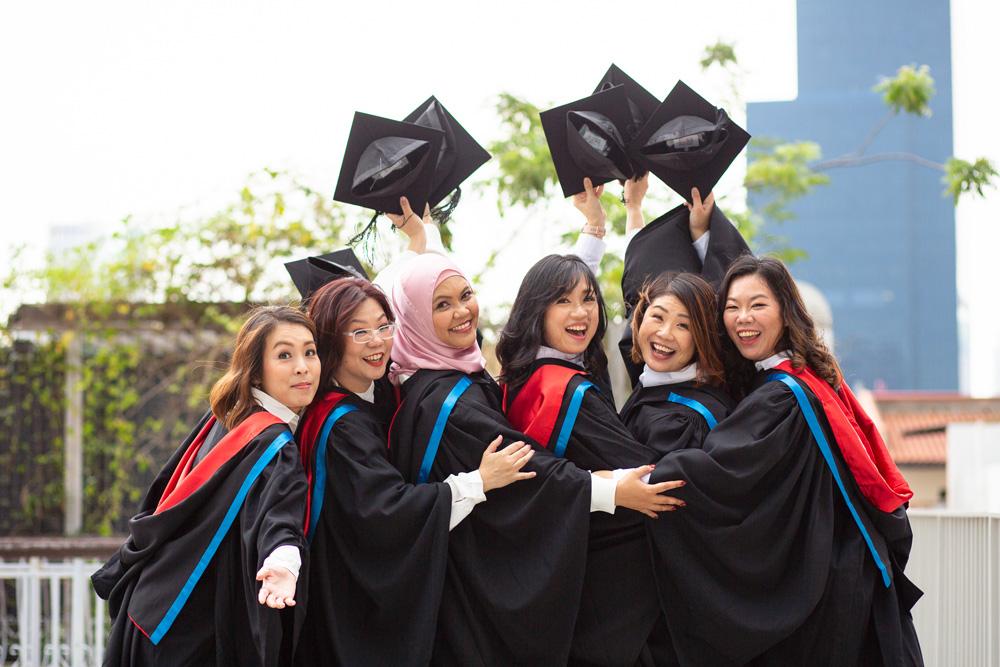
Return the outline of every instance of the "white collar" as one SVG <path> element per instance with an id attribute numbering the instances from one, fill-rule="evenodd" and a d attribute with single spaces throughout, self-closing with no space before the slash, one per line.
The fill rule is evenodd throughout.
<path id="1" fill-rule="evenodd" d="M 562 352 L 558 350 L 544 345 L 540 345 L 535 357 L 536 359 L 547 358 L 554 358 L 572 363 L 583 368 L 584 366 L 584 356 L 582 353 L 578 354 L 573 354 Z"/>
<path id="2" fill-rule="evenodd" d="M 374 404 L 374 382 L 372 382 L 367 389 L 359 393 L 351 392 L 360 398 L 371 404 Z M 334 384 L 342 388 L 346 389 L 342 383 L 335 377 L 333 379 Z"/>
<path id="3" fill-rule="evenodd" d="M 265 392 L 257 388 L 251 388 L 251 392 L 254 398 L 261 407 L 287 424 L 290 430 L 294 432 L 301 416 L 282 403 Z"/>
<path id="4" fill-rule="evenodd" d="M 364 400 L 370 404 L 374 404 L 374 382 L 372 382 L 367 389 L 362 392 L 354 394 L 363 400 Z"/>
<path id="5" fill-rule="evenodd" d="M 757 362 L 755 362 L 755 366 L 758 371 L 771 370 L 783 361 L 792 359 L 792 354 L 788 351 L 781 351 L 767 358 Z"/>
<path id="6" fill-rule="evenodd" d="M 678 371 L 664 372 L 655 371 L 645 364 L 639 379 L 640 384 L 646 388 L 679 383 L 696 379 L 699 373 L 697 362 L 693 362 Z"/>

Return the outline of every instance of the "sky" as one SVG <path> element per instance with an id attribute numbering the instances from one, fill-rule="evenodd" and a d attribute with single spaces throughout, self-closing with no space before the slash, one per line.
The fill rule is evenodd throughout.
<path id="1" fill-rule="evenodd" d="M 612 61 L 662 98 L 679 78 L 743 119 L 740 102 L 791 99 L 796 95 L 795 0 L 612 3 L 515 1 L 475 5 L 459 2 L 182 2 L 37 2 L 0 4 L 0 233 L 0 245 L 23 242 L 38 251 L 60 241 L 51 232 L 69 224 L 105 231 L 129 214 L 142 225 L 171 220 L 181 212 L 210 212 L 231 201 L 249 174 L 264 167 L 286 169 L 332 193 L 354 110 L 399 118 L 434 93 L 484 145 L 497 136 L 495 97 L 505 90 L 539 104 L 561 104 L 587 95 Z M 504 274 L 519 275 L 542 254 L 555 250 L 560 233 L 580 223 L 568 202 L 527 219 L 512 213 L 500 219 L 494 202 L 465 196 L 455 218 L 456 252 L 467 267 L 480 264 L 498 239 L 509 239 L 512 249 L 501 268 Z M 702 73 L 698 63 L 705 46 L 720 39 L 734 43 L 744 73 L 739 100 L 732 100 L 723 79 Z M 972 288 L 964 317 L 980 324 L 978 331 L 1000 330 L 980 304 L 984 296 Z M 715 190 L 739 208 L 742 159 Z M 489 302 L 509 301 L 518 281 L 496 279 L 480 286 Z M 953 31 L 984 32 L 971 0 L 955 0 L 967 19 L 953 22 Z M 990 263 L 981 258 L 961 264 L 959 278 L 974 287 Z M 955 67 L 983 68 L 969 45 L 963 62 L 956 41 Z M 956 154 L 982 141 L 956 132 Z M 981 335 L 969 341 L 987 350 L 992 342 Z M 956 106 L 963 78 L 955 72 Z M 981 245 L 967 233 L 965 243 L 974 250 Z M 477 176 L 489 176 L 489 164 Z"/>

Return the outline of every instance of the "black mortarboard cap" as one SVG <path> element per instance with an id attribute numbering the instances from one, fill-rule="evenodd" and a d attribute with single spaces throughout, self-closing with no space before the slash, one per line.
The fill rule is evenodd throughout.
<path id="1" fill-rule="evenodd" d="M 431 208 L 435 207 L 460 185 L 467 178 L 490 159 L 490 154 L 459 124 L 457 120 L 435 97 L 432 96 L 405 117 L 403 121 L 443 131 L 444 137 L 438 155 L 429 201 Z"/>
<path id="2" fill-rule="evenodd" d="M 388 213 L 401 213 L 399 198 L 406 195 L 413 210 L 422 212 L 431 192 L 436 165 L 444 134 L 441 130 L 356 112 L 349 136 L 334 196 L 334 200 Z"/>
<path id="3" fill-rule="evenodd" d="M 584 190 L 583 179 L 588 176 L 595 186 L 614 180 L 622 180 L 632 177 L 634 168 L 626 150 L 627 143 L 623 130 L 630 122 L 626 93 L 623 86 L 616 86 L 586 98 L 542 112 L 541 121 L 564 196 L 568 197 Z"/>
<path id="4" fill-rule="evenodd" d="M 714 106 L 679 80 L 671 92 L 629 144 L 629 153 L 636 162 L 653 173 L 686 200 L 691 202 L 691 188 L 697 187 L 702 197 L 706 197 L 750 139 L 750 135 L 729 118 L 725 111 Z"/>
<path id="5" fill-rule="evenodd" d="M 639 131 L 656 110 L 660 103 L 659 99 L 639 84 L 613 63 L 604 75 L 594 91 L 596 93 L 621 85 L 624 89 L 629 115 L 629 124 L 622 129 L 626 142 L 630 141 Z"/>
<path id="6" fill-rule="evenodd" d="M 368 279 L 367 274 L 354 252 L 349 248 L 285 263 L 285 267 L 291 277 L 293 282 L 304 300 L 308 299 L 314 292 L 327 283 L 333 280 L 344 277 L 352 277 Z"/>

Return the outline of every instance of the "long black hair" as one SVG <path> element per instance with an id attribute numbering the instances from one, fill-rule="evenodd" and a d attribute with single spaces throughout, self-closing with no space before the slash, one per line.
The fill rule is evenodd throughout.
<path id="1" fill-rule="evenodd" d="M 502 370 L 501 380 L 516 392 L 527 380 L 539 347 L 546 344 L 544 337 L 544 317 L 547 308 L 575 288 L 580 279 L 584 278 L 595 295 L 598 305 L 598 326 L 593 338 L 584 352 L 584 368 L 595 377 L 603 377 L 607 370 L 607 358 L 602 345 L 607 325 L 605 306 L 599 285 L 593 273 L 582 259 L 574 255 L 552 255 L 540 259 L 527 273 L 523 279 L 506 324 L 499 337 L 496 351 Z"/>
<path id="2" fill-rule="evenodd" d="M 773 257 L 756 257 L 752 255 L 741 255 L 730 265 L 720 287 L 718 299 L 718 319 L 723 347 L 723 360 L 726 367 L 726 376 L 738 396 L 745 396 L 750 390 L 755 370 L 754 364 L 743 357 L 732 340 L 725 333 L 725 309 L 729 291 L 734 281 L 745 276 L 754 275 L 760 276 L 767 284 L 779 304 L 784 331 L 777 344 L 776 352 L 786 350 L 791 353 L 793 368 L 807 366 L 834 388 L 838 389 L 842 381 L 842 372 L 835 358 L 822 340 L 806 307 L 796 284 L 784 263 Z"/>

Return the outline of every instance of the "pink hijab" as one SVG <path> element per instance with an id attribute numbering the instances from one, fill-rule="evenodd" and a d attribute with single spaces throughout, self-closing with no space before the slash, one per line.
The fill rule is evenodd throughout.
<path id="1" fill-rule="evenodd" d="M 396 317 L 397 328 L 392 347 L 392 363 L 389 376 L 392 384 L 400 384 L 400 375 L 411 375 L 421 369 L 444 370 L 457 370 L 466 373 L 473 373 L 485 369 L 482 353 L 477 342 L 465 349 L 455 349 L 441 342 L 435 333 L 432 320 L 433 292 L 442 281 L 453 276 L 465 276 L 451 260 L 442 255 L 433 252 L 421 254 L 408 260 L 396 275 L 390 297 L 391 305 Z"/>

